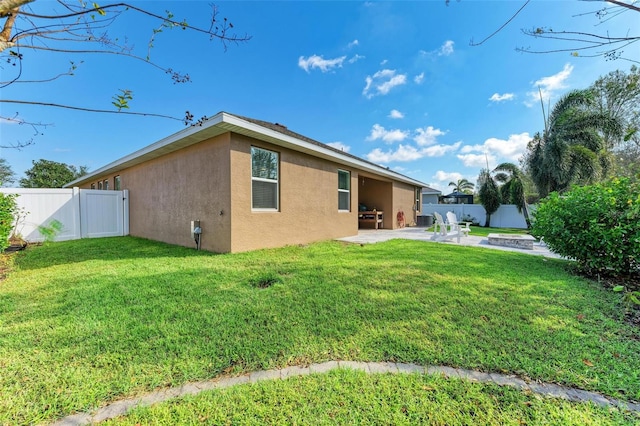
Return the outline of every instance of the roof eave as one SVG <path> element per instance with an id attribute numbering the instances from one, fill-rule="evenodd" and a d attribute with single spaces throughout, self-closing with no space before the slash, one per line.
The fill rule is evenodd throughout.
<path id="1" fill-rule="evenodd" d="M 327 147 L 327 148 L 272 130 L 225 112 L 220 112 L 206 121 L 200 126 L 189 127 L 106 165 L 80 178 L 68 183 L 63 187 L 71 187 L 88 182 L 97 176 L 113 173 L 178 150 L 224 133 L 229 132 L 237 133 L 293 150 L 372 173 L 378 175 L 419 187 L 426 187 L 426 184 L 395 172 L 381 166 L 378 166 L 353 156 L 348 156 Z"/>

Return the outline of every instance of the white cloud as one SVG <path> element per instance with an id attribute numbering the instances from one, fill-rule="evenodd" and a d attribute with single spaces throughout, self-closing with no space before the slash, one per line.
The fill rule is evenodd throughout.
<path id="1" fill-rule="evenodd" d="M 359 41 L 357 39 L 353 40 L 354 41 L 348 43 L 347 47 L 350 48 L 355 47 L 353 46 L 357 46 L 359 45 Z"/>
<path id="2" fill-rule="evenodd" d="M 388 117 L 390 118 L 397 119 L 401 119 L 405 117 L 403 113 L 395 109 L 392 109 Z"/>
<path id="3" fill-rule="evenodd" d="M 457 155 L 457 158 L 461 160 L 465 167 L 473 167 L 486 168 L 488 160 L 489 164 L 490 169 L 496 166 L 496 157 L 490 154 L 473 154 L 463 154 Z"/>
<path id="4" fill-rule="evenodd" d="M 365 57 L 366 56 L 356 54 L 348 60 L 348 63 L 352 64 L 356 62 L 361 59 L 364 59 Z"/>
<path id="5" fill-rule="evenodd" d="M 433 177 L 434 178 L 438 181 L 443 182 L 447 181 L 448 182 L 457 181 L 463 178 L 463 175 L 457 172 L 445 172 L 440 170 L 438 171 L 437 171 Z"/>
<path id="6" fill-rule="evenodd" d="M 439 48 L 438 52 L 438 56 L 448 56 L 454 53 L 454 42 L 450 40 L 448 40 Z"/>
<path id="7" fill-rule="evenodd" d="M 436 145 L 421 149 L 410 145 L 404 145 L 400 144 L 396 150 L 383 151 L 377 147 L 365 157 L 370 161 L 383 164 L 398 161 L 404 162 L 417 160 L 426 157 L 439 157 L 458 149 L 461 143 L 460 141 L 452 145 Z"/>
<path id="8" fill-rule="evenodd" d="M 420 146 L 425 146 L 432 145 L 436 143 L 436 138 L 446 134 L 446 132 L 439 129 L 437 129 L 432 126 L 428 126 L 424 128 L 420 128 L 416 129 L 416 134 L 413 140 Z"/>
<path id="9" fill-rule="evenodd" d="M 484 148 L 483 145 L 466 145 L 462 147 L 460 151 L 462 153 L 470 153 L 475 151 L 479 151 L 482 152 Z"/>
<path id="10" fill-rule="evenodd" d="M 394 87 L 406 84 L 407 79 L 405 74 L 396 74 L 395 70 L 384 69 L 377 72 L 372 76 L 367 76 L 365 80 L 366 85 L 362 93 L 369 99 L 377 95 L 387 95 Z"/>
<path id="11" fill-rule="evenodd" d="M 506 93 L 502 94 L 494 93 L 489 99 L 490 101 L 495 102 L 499 102 L 513 100 L 515 95 L 512 93 Z"/>
<path id="12" fill-rule="evenodd" d="M 525 103 L 528 107 L 532 107 L 540 102 L 540 96 L 542 96 L 543 101 L 547 102 L 560 91 L 567 87 L 566 82 L 572 72 L 574 67 L 568 63 L 564 66 L 563 70 L 554 75 L 541 78 L 533 83 L 534 90 L 526 93 L 530 97 L 529 101 L 525 101 Z"/>
<path id="13" fill-rule="evenodd" d="M 430 146 L 421 150 L 424 156 L 429 157 L 440 157 L 450 152 L 456 151 L 460 146 L 462 142 L 457 142 L 452 145 L 436 145 Z"/>
<path id="14" fill-rule="evenodd" d="M 381 163 L 383 164 L 395 161 L 413 161 L 422 158 L 423 156 L 415 147 L 408 145 L 404 145 L 400 144 L 396 150 L 384 152 L 381 149 L 377 148 L 370 152 L 366 157 L 370 161 L 377 163 Z"/>
<path id="15" fill-rule="evenodd" d="M 347 56 L 342 56 L 337 58 L 331 59 L 325 59 L 321 56 L 313 55 L 307 58 L 303 56 L 299 56 L 298 66 L 308 72 L 312 69 L 320 69 L 324 73 L 329 71 L 337 67 L 342 67 L 343 63 Z"/>
<path id="16" fill-rule="evenodd" d="M 388 61 L 389 60 L 385 59 L 381 61 L 380 64 L 382 66 L 386 65 L 388 62 Z"/>
<path id="17" fill-rule="evenodd" d="M 387 130 L 382 126 L 378 124 L 374 124 L 371 130 L 370 135 L 365 139 L 368 141 L 374 141 L 379 139 L 384 141 L 385 143 L 390 144 L 397 142 L 401 142 L 405 140 L 409 135 L 409 131 L 403 131 L 398 129 L 392 130 Z"/>
<path id="18" fill-rule="evenodd" d="M 442 170 L 438 170 L 432 177 L 436 182 L 432 182 L 428 185 L 433 188 L 442 191 L 444 195 L 452 192 L 452 187 L 448 186 L 450 182 L 456 182 L 462 179 L 467 179 L 474 184 L 478 176 L 464 175 L 458 172 L 446 172 Z"/>
<path id="19" fill-rule="evenodd" d="M 422 84 L 424 80 L 424 72 L 422 72 L 422 73 L 414 77 L 414 82 L 417 84 Z"/>
<path id="20" fill-rule="evenodd" d="M 519 134 L 513 134 L 506 140 L 495 138 L 490 138 L 485 141 L 484 145 L 488 151 L 513 162 L 517 162 L 526 150 L 527 145 L 532 138 L 527 132 Z"/>
<path id="21" fill-rule="evenodd" d="M 520 159 L 526 150 L 527 145 L 531 138 L 528 132 L 510 135 L 508 139 L 490 138 L 485 140 L 482 145 L 468 145 L 461 147 L 458 157 L 466 167 L 486 167 L 485 153 L 487 155 L 491 166 L 495 167 L 497 161 L 506 162 L 518 163 Z"/>
<path id="22" fill-rule="evenodd" d="M 341 150 L 345 152 L 349 152 L 351 148 L 351 147 L 341 142 L 332 142 L 326 144 L 334 148 Z"/>

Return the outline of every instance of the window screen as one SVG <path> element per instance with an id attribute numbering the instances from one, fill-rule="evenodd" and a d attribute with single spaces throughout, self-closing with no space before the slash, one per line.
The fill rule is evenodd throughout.
<path id="1" fill-rule="evenodd" d="M 350 171 L 338 170 L 338 209 L 341 211 L 350 211 Z"/>
<path id="2" fill-rule="evenodd" d="M 278 210 L 279 161 L 279 154 L 275 152 L 255 147 L 251 147 L 252 171 L 252 209 L 274 210 Z"/>

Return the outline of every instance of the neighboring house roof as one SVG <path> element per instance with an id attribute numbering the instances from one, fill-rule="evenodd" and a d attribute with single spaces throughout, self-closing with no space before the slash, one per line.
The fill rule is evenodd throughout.
<path id="1" fill-rule="evenodd" d="M 195 144 L 227 132 L 233 132 L 271 143 L 286 148 L 380 175 L 409 184 L 422 187 L 428 187 L 424 183 L 358 157 L 291 131 L 282 125 L 231 114 L 223 111 L 208 119 L 201 125 L 192 126 L 145 147 L 113 162 L 65 185 L 66 188 L 92 181 L 96 176 L 114 173 L 133 166 Z"/>
<path id="2" fill-rule="evenodd" d="M 441 191 L 428 187 L 423 187 L 422 190 L 422 194 L 430 195 L 434 194 L 437 195 L 441 195 L 442 193 Z"/>

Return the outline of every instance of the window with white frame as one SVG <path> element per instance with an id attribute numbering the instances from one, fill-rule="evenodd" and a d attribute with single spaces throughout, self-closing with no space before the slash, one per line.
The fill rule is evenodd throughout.
<path id="1" fill-rule="evenodd" d="M 90 188 L 90 189 L 95 190 L 96 186 L 95 183 L 91 183 Z"/>
<path id="2" fill-rule="evenodd" d="M 279 153 L 256 147 L 251 147 L 252 175 L 252 209 L 257 210 L 273 210 L 277 211 L 279 208 Z"/>
<path id="3" fill-rule="evenodd" d="M 338 170 L 338 211 L 350 211 L 350 172 L 343 170 Z"/>
<path id="4" fill-rule="evenodd" d="M 102 190 L 103 189 L 103 185 L 102 181 L 98 181 L 97 186 L 98 184 L 97 188 L 98 190 Z"/>
<path id="5" fill-rule="evenodd" d="M 103 185 L 103 189 L 105 190 L 109 190 L 109 183 L 108 179 L 105 179 Z"/>
<path id="6" fill-rule="evenodd" d="M 116 175 L 114 178 L 114 190 L 121 190 L 121 179 L 119 175 Z"/>
<path id="7" fill-rule="evenodd" d="M 418 213 L 421 209 L 421 188 L 415 188 L 415 196 L 416 202 L 415 209 Z"/>

